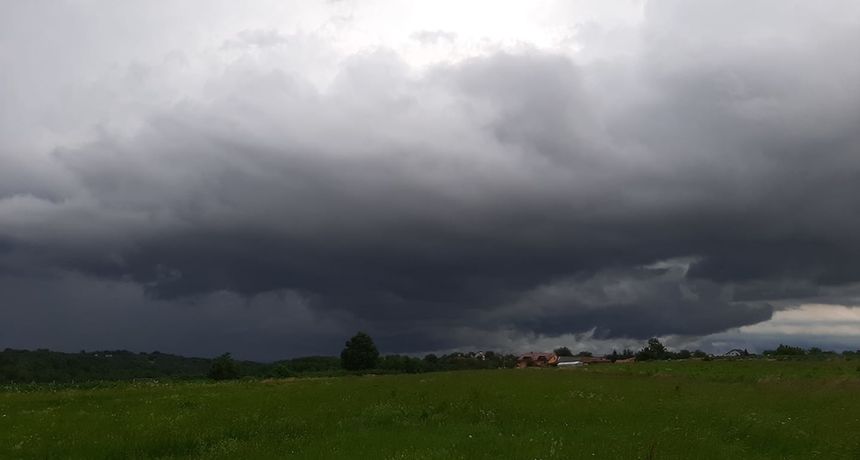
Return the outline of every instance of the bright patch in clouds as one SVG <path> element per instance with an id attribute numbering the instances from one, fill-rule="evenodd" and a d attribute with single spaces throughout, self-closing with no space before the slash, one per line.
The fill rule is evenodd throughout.
<path id="1" fill-rule="evenodd" d="M 672 340 L 673 345 L 694 348 L 701 348 L 720 353 L 733 348 L 747 348 L 751 351 L 760 352 L 769 349 L 773 349 L 779 344 L 807 347 L 817 347 L 828 350 L 860 350 L 860 307 L 829 304 L 805 304 L 798 307 L 776 311 L 770 320 L 694 339 L 678 337 Z"/>
<path id="2" fill-rule="evenodd" d="M 840 305 L 807 304 L 795 309 L 776 311 L 771 320 L 764 322 L 739 328 L 740 332 L 744 334 L 757 335 L 816 336 L 829 336 L 860 337 L 860 308 Z"/>
<path id="3" fill-rule="evenodd" d="M 502 50 L 511 50 L 526 47 L 568 52 L 580 46 L 575 37 L 588 27 L 610 30 L 635 24 L 642 19 L 644 0 L 628 0 L 616 2 L 602 2 L 578 1 L 563 2 L 543 0 L 533 1 L 503 1 L 481 0 L 468 2 L 449 0 L 431 2 L 421 1 L 345 1 L 334 3 L 341 14 L 335 33 L 338 48 L 348 54 L 365 51 L 377 47 L 385 47 L 397 51 L 408 64 L 419 66 L 441 61 L 451 61 Z"/>

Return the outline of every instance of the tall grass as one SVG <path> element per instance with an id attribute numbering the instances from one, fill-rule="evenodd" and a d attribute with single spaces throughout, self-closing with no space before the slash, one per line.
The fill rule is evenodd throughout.
<path id="1" fill-rule="evenodd" d="M 82 388 L 34 388 L 0 391 L 0 458 L 296 458 L 467 459 L 478 458 L 557 459 L 586 458 L 625 459 L 860 459 L 860 375 L 856 361 L 810 362 L 702 362 L 642 363 L 563 370 L 546 369 L 467 371 L 446 373 L 226 382 L 142 382 Z"/>

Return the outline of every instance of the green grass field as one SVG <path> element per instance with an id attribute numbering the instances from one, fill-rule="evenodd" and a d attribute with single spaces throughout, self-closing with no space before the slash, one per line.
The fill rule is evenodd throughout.
<path id="1" fill-rule="evenodd" d="M 599 365 L 583 369 L 547 369 L 468 371 L 444 373 L 216 383 L 122 383 L 87 389 L 9 388 L 0 391 L 0 458 L 288 458 L 453 459 L 492 458 L 539 459 L 860 459 L 860 361 L 835 360 L 798 362 L 756 361 L 669 362 Z"/>

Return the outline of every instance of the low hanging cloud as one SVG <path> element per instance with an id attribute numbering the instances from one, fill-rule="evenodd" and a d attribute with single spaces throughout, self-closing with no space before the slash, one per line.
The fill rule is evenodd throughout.
<path id="1" fill-rule="evenodd" d="M 133 64 L 117 75 L 102 76 L 124 94 L 91 89 L 94 99 L 80 99 L 79 89 L 61 88 L 69 107 L 15 119 L 37 87 L 25 85 L 26 68 L 12 72 L 18 96 L 4 91 L 0 133 L 23 130 L 0 144 L 0 278 L 112 284 L 145 292 L 144 301 L 181 308 L 190 301 L 204 306 L 166 321 L 190 324 L 224 309 L 214 298 L 226 295 L 234 305 L 287 298 L 314 317 L 273 332 L 251 320 L 248 333 L 276 336 L 319 327 L 325 336 L 350 333 L 357 324 L 373 332 L 390 351 L 420 351 L 523 343 L 523 339 L 588 333 L 590 338 L 624 341 L 658 335 L 698 337 L 758 323 L 806 299 L 854 298 L 850 286 L 860 280 L 860 215 L 855 211 L 860 182 L 860 64 L 850 56 L 860 37 L 860 13 L 849 3 L 838 3 L 844 14 L 805 5 L 803 14 L 776 7 L 774 16 L 742 3 L 704 15 L 686 2 L 648 2 L 643 21 L 623 32 L 589 30 L 580 55 L 563 48 L 516 47 L 417 68 L 397 49 L 381 47 L 337 57 L 320 36 L 241 27 L 198 56 L 172 50 L 153 62 Z M 14 298 L 6 308 L 26 317 L 33 292 Z M 76 107 L 96 128 L 70 134 Z M 410 36 L 435 43 L 457 35 L 421 31 Z M 215 350 L 217 337 L 201 334 L 199 350 Z M 270 355 L 261 344 L 247 347 L 246 355 Z M 606 46 L 609 35 L 622 44 L 596 54 L 588 51 Z M 139 342 L 160 337 L 158 323 Z M 755 20 L 733 21 L 744 7 Z M 19 57 L 7 54 L 0 63 L 17 64 Z M 86 314 L 69 304 L 67 315 Z M 46 113 L 59 119 L 51 130 Z M 46 130 L 53 135 L 28 143 Z M 190 330 L 174 324 L 164 330 Z"/>

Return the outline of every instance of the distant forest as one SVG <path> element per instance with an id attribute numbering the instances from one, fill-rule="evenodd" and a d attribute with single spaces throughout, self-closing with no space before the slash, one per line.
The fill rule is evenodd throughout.
<path id="1" fill-rule="evenodd" d="M 0 381 L 5 383 L 14 382 L 69 382 L 99 380 L 129 380 L 139 378 L 196 378 L 205 377 L 210 369 L 213 360 L 202 358 L 191 358 L 157 352 L 147 353 L 138 353 L 122 350 L 72 353 L 63 353 L 42 349 L 34 351 L 7 349 L 0 353 Z M 265 365 L 249 362 L 240 362 L 242 370 L 251 374 L 258 372 Z"/>
<path id="2" fill-rule="evenodd" d="M 186 357 L 159 352 L 139 353 L 123 350 L 64 353 L 42 349 L 34 351 L 10 349 L 0 350 L 0 384 L 17 383 L 65 383 L 104 380 L 161 379 L 199 379 L 208 377 L 216 359 Z M 517 358 L 513 355 L 498 355 L 491 352 L 479 358 L 470 353 L 457 353 L 442 356 L 428 355 L 423 358 L 395 355 L 379 357 L 374 373 L 413 373 L 443 370 L 476 369 L 506 367 L 513 367 Z M 335 375 L 351 373 L 342 368 L 341 358 L 332 356 L 309 356 L 268 363 L 235 360 L 235 365 L 240 376 L 258 378 L 327 375 Z"/>

